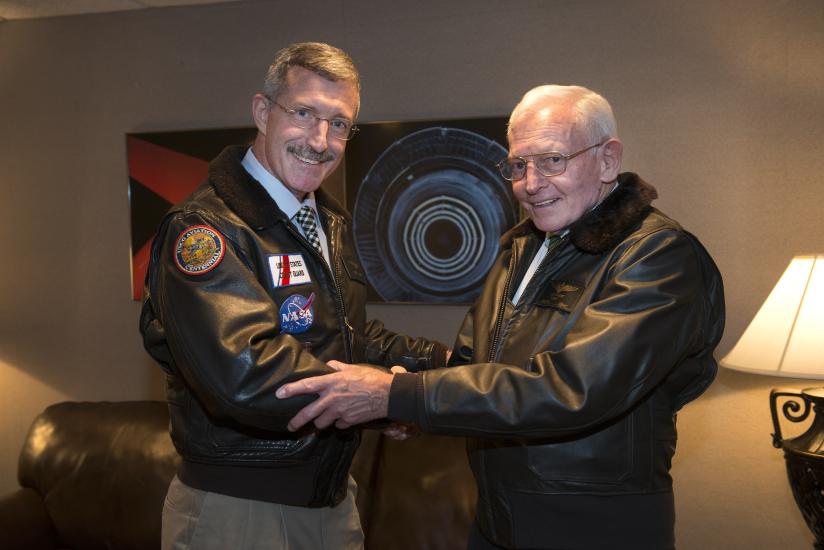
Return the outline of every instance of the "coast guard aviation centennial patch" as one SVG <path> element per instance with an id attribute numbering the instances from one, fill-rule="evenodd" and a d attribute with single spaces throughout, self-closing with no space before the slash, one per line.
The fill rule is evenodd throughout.
<path id="1" fill-rule="evenodd" d="M 281 323 L 281 333 L 297 334 L 305 332 L 312 326 L 314 319 L 314 312 L 312 306 L 315 296 L 312 292 L 308 298 L 298 294 L 291 295 L 283 302 L 279 310 Z"/>
<path id="2" fill-rule="evenodd" d="M 268 260 L 274 288 L 311 283 L 311 279 L 305 263 L 302 254 L 298 253 L 286 254 L 269 255 Z"/>
<path id="3" fill-rule="evenodd" d="M 223 236 L 210 226 L 204 225 L 196 225 L 188 228 L 179 235 L 175 248 L 175 264 L 182 272 L 192 275 L 202 275 L 214 269 L 221 261 L 225 252 L 225 245 Z"/>

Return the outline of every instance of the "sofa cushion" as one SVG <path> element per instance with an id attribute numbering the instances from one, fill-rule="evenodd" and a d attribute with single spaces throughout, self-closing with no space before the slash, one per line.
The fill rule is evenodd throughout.
<path id="1" fill-rule="evenodd" d="M 49 407 L 36 418 L 29 431 L 20 459 L 18 475 L 21 486 L 32 489 L 41 495 L 61 545 L 72 548 L 158 548 L 160 539 L 160 512 L 168 485 L 179 464 L 179 458 L 168 435 L 168 416 L 166 404 L 162 402 L 141 401 L 137 402 L 61 403 Z"/>

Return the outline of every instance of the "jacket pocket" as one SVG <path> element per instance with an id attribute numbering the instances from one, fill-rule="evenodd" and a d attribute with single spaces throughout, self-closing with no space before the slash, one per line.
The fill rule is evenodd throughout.
<path id="1" fill-rule="evenodd" d="M 634 429 L 633 416 L 629 415 L 615 423 L 579 438 L 561 441 L 543 442 L 536 442 L 527 446 L 529 469 L 542 480 L 605 484 L 619 484 L 631 476 L 633 469 L 633 451 Z"/>
<path id="2" fill-rule="evenodd" d="M 254 460 L 264 460 L 276 457 L 279 461 L 292 458 L 299 459 L 307 456 L 317 444 L 317 436 L 315 432 L 291 438 L 281 433 L 277 433 L 246 427 L 240 427 L 236 430 L 226 427 L 207 424 L 208 438 L 214 451 L 221 455 L 236 458 L 248 458 Z"/>
<path id="3" fill-rule="evenodd" d="M 344 268 L 350 280 L 366 285 L 367 281 L 365 273 L 361 265 L 355 258 L 344 252 L 341 258 Z"/>

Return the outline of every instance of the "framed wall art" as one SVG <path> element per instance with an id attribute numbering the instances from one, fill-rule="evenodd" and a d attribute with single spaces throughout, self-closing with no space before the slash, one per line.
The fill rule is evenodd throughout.
<path id="1" fill-rule="evenodd" d="M 470 303 L 479 294 L 484 278 L 498 253 L 499 237 L 519 220 L 519 206 L 511 191 L 511 184 L 502 178 L 495 164 L 506 156 L 506 117 L 360 124 L 360 133 L 347 145 L 345 178 L 348 206 L 352 212 L 357 252 L 368 277 L 370 301 L 417 303 Z"/>

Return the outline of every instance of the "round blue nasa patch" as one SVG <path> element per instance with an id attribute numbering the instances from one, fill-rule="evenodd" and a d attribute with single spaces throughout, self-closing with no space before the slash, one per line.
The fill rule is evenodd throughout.
<path id="1" fill-rule="evenodd" d="M 281 333 L 297 334 L 305 332 L 312 326 L 314 318 L 314 312 L 312 306 L 315 296 L 312 292 L 308 298 L 299 294 L 295 294 L 288 297 L 282 304 L 279 311 L 281 324 Z"/>

